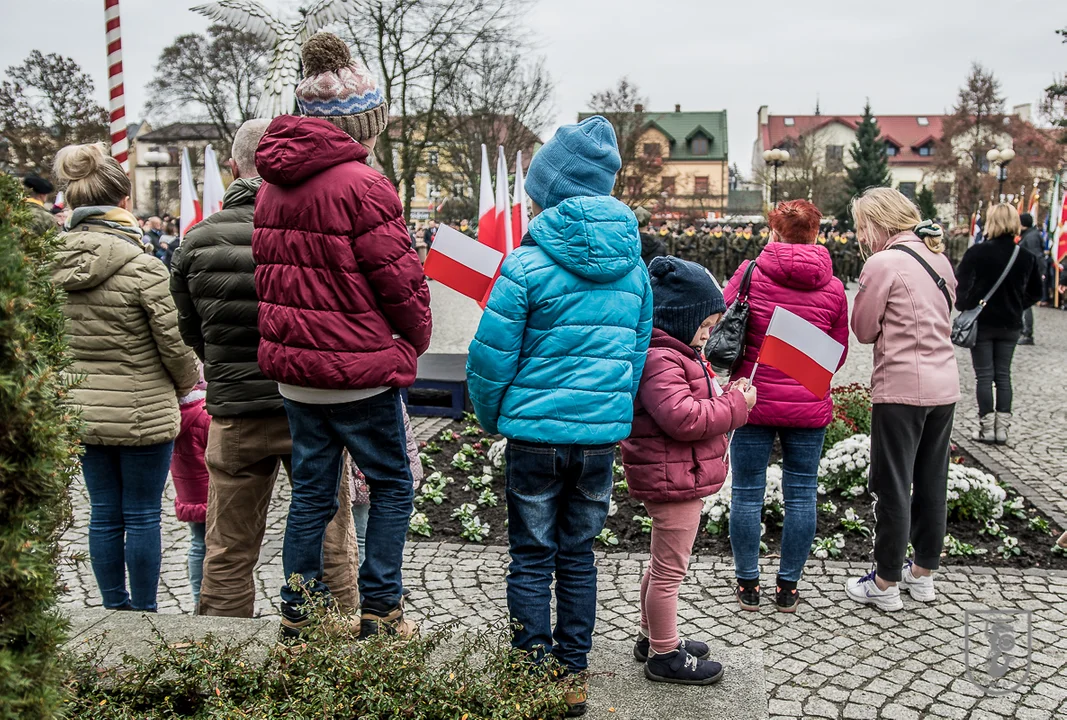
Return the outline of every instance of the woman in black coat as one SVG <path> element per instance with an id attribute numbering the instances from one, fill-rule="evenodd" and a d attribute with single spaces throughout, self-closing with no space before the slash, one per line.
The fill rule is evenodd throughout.
<path id="1" fill-rule="evenodd" d="M 1040 300 L 1043 290 L 1042 274 L 1038 258 L 1021 248 L 1008 275 L 978 316 L 978 340 L 971 352 L 976 378 L 980 427 L 974 436 L 975 440 L 985 443 L 1007 444 L 1012 410 L 1011 363 L 1023 326 L 1023 312 Z M 995 283 L 1008 264 L 1016 247 L 1015 239 L 1021 232 L 1020 218 L 1016 210 L 1008 204 L 998 204 L 992 208 L 986 220 L 986 241 L 970 248 L 963 257 L 956 271 L 958 285 L 956 307 L 962 311 L 976 308 Z M 993 388 L 996 384 L 996 400 L 994 404 Z"/>

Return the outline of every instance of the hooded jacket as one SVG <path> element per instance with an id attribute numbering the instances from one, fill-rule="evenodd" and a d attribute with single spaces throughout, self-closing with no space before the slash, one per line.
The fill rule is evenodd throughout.
<path id="1" fill-rule="evenodd" d="M 949 259 L 942 253 L 933 253 L 914 232 L 907 231 L 889 238 L 884 247 L 869 258 L 862 269 L 850 325 L 860 343 L 874 344 L 874 366 L 872 376 L 873 402 L 924 407 L 937 407 L 956 403 L 960 398 L 959 376 L 955 353 L 951 340 L 951 308 L 934 280 L 916 259 L 904 252 L 891 250 L 894 245 L 905 244 L 920 254 L 945 281 L 950 297 L 955 298 L 956 282 Z"/>
<path id="2" fill-rule="evenodd" d="M 649 277 L 640 255 L 641 248 L 635 215 L 624 205 L 611 197 L 574 197 L 534 217 L 522 245 L 506 258 L 470 348 L 467 362 L 468 390 L 479 419 L 486 430 L 516 440 L 539 443 L 592 445 L 616 443 L 629 435 L 633 408 L 651 334 L 652 298 Z"/>
<path id="3" fill-rule="evenodd" d="M 729 470 L 727 455 L 729 433 L 746 423 L 749 414 L 743 394 L 736 389 L 718 395 L 711 386 L 715 381 L 707 366 L 693 349 L 659 329 L 654 328 L 639 389 L 631 434 L 622 444 L 622 453 L 630 495 L 639 501 L 672 502 L 702 498 L 717 492 L 723 484 Z"/>
<path id="4" fill-rule="evenodd" d="M 178 521 L 185 522 L 205 523 L 209 484 L 209 475 L 205 460 L 211 417 L 205 409 L 204 392 L 200 389 L 180 399 L 181 429 L 175 442 L 171 464 L 171 475 L 175 488 L 175 514 Z"/>
<path id="5" fill-rule="evenodd" d="M 141 446 L 170 442 L 178 433 L 180 420 L 177 396 L 187 394 L 200 378 L 195 356 L 180 339 L 174 302 L 168 290 L 168 272 L 159 260 L 144 253 L 137 229 L 122 225 L 129 213 L 113 208 L 80 208 L 75 212 L 52 269 L 52 280 L 67 293 L 64 309 L 74 362 L 70 373 L 83 378 L 72 392 L 73 403 L 80 407 L 85 425 L 84 440 L 87 444 Z"/>
<path id="6" fill-rule="evenodd" d="M 364 389 L 411 386 L 416 376 L 416 358 L 428 348 L 431 334 L 430 295 L 418 257 L 411 247 L 398 194 L 386 178 L 367 164 L 367 150 L 339 128 L 322 119 L 286 115 L 273 119 L 256 152 L 256 166 L 264 181 L 255 204 L 252 245 L 259 310 L 259 367 L 267 377 L 285 384 L 318 389 Z"/>
<path id="7" fill-rule="evenodd" d="M 749 298 L 750 310 L 744 358 L 731 379 L 748 378 L 751 374 L 775 308 L 781 306 L 813 324 L 845 347 L 839 367 L 846 361 L 848 344 L 848 304 L 841 281 L 834 277 L 831 257 L 824 246 L 772 242 L 767 244 L 757 259 L 751 280 Z M 753 383 L 758 392 L 758 400 L 749 417 L 749 423 L 755 425 L 802 428 L 820 428 L 830 425 L 833 409 L 830 394 L 818 397 L 781 371 L 762 364 L 757 370 Z M 744 262 L 731 279 L 723 295 L 728 305 L 736 299 L 748 262 Z"/>
<path id="8" fill-rule="evenodd" d="M 170 285 L 178 310 L 178 324 L 183 339 L 204 363 L 204 374 L 207 381 L 207 410 L 214 417 L 243 417 L 277 415 L 285 412 L 276 383 L 261 372 L 256 358 L 260 339 L 252 246 L 254 204 L 262 181 L 258 178 L 240 178 L 229 185 L 223 199 L 223 208 L 191 228 L 172 260 Z"/>

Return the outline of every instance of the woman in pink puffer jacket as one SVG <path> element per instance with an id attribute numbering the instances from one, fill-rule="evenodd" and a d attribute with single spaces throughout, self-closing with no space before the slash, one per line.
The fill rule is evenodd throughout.
<path id="1" fill-rule="evenodd" d="M 736 595 L 742 610 L 757 611 L 760 599 L 758 562 L 767 467 L 775 438 L 780 440 L 783 453 L 783 494 L 786 507 L 775 605 L 782 612 L 794 612 L 799 598 L 797 587 L 816 532 L 817 472 L 827 426 L 832 420 L 832 403 L 829 393 L 819 398 L 777 369 L 759 365 L 753 380 L 760 398 L 749 418 L 749 424 L 735 431 L 731 445 L 732 495 L 729 527 L 738 584 Z M 848 306 L 842 283 L 834 277 L 829 252 L 815 243 L 822 213 L 808 201 L 796 200 L 779 204 L 769 217 L 774 236 L 755 262 L 749 293 L 750 314 L 744 359 L 733 375 L 734 379 L 750 377 L 775 307 L 780 306 L 802 317 L 848 348 Z M 727 304 L 737 299 L 748 263 L 737 270 L 724 293 Z"/>

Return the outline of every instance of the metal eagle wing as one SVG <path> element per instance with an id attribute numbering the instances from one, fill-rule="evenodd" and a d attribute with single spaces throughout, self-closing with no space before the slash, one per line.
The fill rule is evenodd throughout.
<path id="1" fill-rule="evenodd" d="M 219 22 L 255 35 L 269 45 L 274 45 L 290 32 L 290 28 L 255 0 L 221 0 L 217 2 L 194 6 L 192 10 Z"/>

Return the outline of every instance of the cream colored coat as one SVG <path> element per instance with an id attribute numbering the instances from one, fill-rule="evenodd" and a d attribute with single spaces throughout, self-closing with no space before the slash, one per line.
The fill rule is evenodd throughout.
<path id="1" fill-rule="evenodd" d="M 70 371 L 80 377 L 80 383 L 73 392 L 73 402 L 80 407 L 86 426 L 83 441 L 89 444 L 135 446 L 151 445 L 173 440 L 178 434 L 180 419 L 177 397 L 188 393 L 198 380 L 198 369 L 193 351 L 184 345 L 178 332 L 176 307 L 169 291 L 168 271 L 160 260 L 144 253 L 135 240 L 116 230 L 86 223 L 65 234 L 52 273 L 53 281 L 69 294 L 64 307 L 74 365 Z"/>

